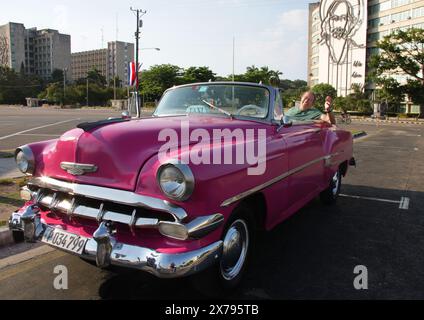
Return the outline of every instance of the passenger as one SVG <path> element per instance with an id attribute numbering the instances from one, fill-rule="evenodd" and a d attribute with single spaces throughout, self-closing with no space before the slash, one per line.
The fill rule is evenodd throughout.
<path id="1" fill-rule="evenodd" d="M 316 97 L 314 93 L 310 91 L 304 93 L 302 97 L 300 107 L 294 107 L 287 111 L 285 115 L 289 117 L 295 121 L 310 121 L 315 120 L 325 122 L 331 125 L 336 125 L 336 120 L 334 115 L 332 112 L 332 98 L 328 96 L 326 100 L 325 107 L 325 112 L 324 114 L 319 110 L 313 107 L 316 100 Z"/>

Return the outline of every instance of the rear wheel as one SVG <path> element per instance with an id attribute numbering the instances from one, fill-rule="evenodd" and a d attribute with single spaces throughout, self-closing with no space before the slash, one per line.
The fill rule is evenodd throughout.
<path id="1" fill-rule="evenodd" d="M 340 194 L 342 182 L 342 176 L 340 168 L 334 175 L 330 181 L 329 186 L 328 188 L 321 193 L 320 198 L 323 203 L 327 205 L 330 205 L 335 204 Z"/>
<path id="2" fill-rule="evenodd" d="M 253 211 L 246 206 L 242 206 L 235 210 L 233 217 L 229 220 L 222 236 L 223 246 L 223 253 L 219 262 L 213 267 L 206 271 L 191 277 L 191 282 L 195 289 L 208 296 L 218 297 L 219 295 L 227 293 L 235 289 L 240 284 L 247 267 L 252 250 L 255 238 L 254 231 L 254 226 Z"/>

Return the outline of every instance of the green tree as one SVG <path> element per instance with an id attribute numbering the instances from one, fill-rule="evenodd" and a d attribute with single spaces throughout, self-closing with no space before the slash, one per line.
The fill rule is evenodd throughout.
<path id="1" fill-rule="evenodd" d="M 285 79 L 281 81 L 280 86 L 283 92 L 282 97 L 283 95 L 283 101 L 284 105 L 286 108 L 290 108 L 294 106 L 296 101 L 299 101 L 303 93 L 309 90 L 309 87 L 307 86 L 307 82 L 302 80 L 296 80 L 294 81 Z"/>
<path id="2" fill-rule="evenodd" d="M 26 104 L 25 98 L 36 97 L 39 91 L 42 90 L 43 85 L 42 81 L 38 78 L 34 76 L 28 76 L 23 73 L 18 73 L 8 67 L 4 67 L 0 66 L 0 104 Z"/>
<path id="3" fill-rule="evenodd" d="M 54 69 L 51 75 L 51 79 L 50 83 L 58 83 L 63 82 L 64 78 L 63 70 L 59 69 Z"/>
<path id="4" fill-rule="evenodd" d="M 216 74 L 211 70 L 207 67 L 191 67 L 185 70 L 182 78 L 182 82 L 185 83 L 207 82 L 211 80 L 214 81 L 216 80 Z"/>
<path id="5" fill-rule="evenodd" d="M 95 68 L 94 68 L 87 73 L 87 77 L 89 81 L 89 83 L 95 84 L 101 87 L 105 87 L 107 85 L 107 81 L 105 76 L 102 75 L 100 71 Z"/>
<path id="6" fill-rule="evenodd" d="M 272 76 L 273 77 L 280 78 L 280 77 L 283 73 L 277 70 L 273 70 L 269 69 L 270 68 L 266 66 L 259 68 L 253 65 L 254 66 L 247 67 L 246 73 L 241 75 L 235 75 L 235 80 L 237 81 L 254 83 L 258 83 L 262 82 L 264 84 L 270 84 L 270 80 Z M 228 78 L 232 79 L 232 76 L 228 76 Z"/>
<path id="7" fill-rule="evenodd" d="M 169 64 L 165 64 L 161 65 L 157 65 L 153 66 L 148 70 L 142 71 L 141 76 L 141 91 L 144 96 L 148 100 L 152 101 L 161 97 L 165 90 L 172 87 L 176 85 L 182 84 L 182 69 L 177 66 Z"/>
<path id="8" fill-rule="evenodd" d="M 315 85 L 312 89 L 313 93 L 317 96 L 316 97 L 315 107 L 321 110 L 323 110 L 325 105 L 325 102 L 328 95 L 334 99 L 337 97 L 337 91 L 334 87 L 329 84 L 322 83 Z"/>
<path id="9" fill-rule="evenodd" d="M 122 87 L 122 85 L 123 81 L 118 77 L 120 76 L 116 76 L 115 78 L 110 79 L 109 84 L 110 87 L 112 87 L 116 86 L 118 88 Z"/>
<path id="10" fill-rule="evenodd" d="M 370 77 L 376 84 L 382 87 L 388 86 L 385 91 L 392 95 L 401 93 L 409 96 L 414 103 L 421 105 L 423 111 L 424 101 L 424 29 L 412 28 L 406 31 L 399 31 L 385 37 L 376 44 L 380 50 L 380 54 L 372 56 L 370 60 L 369 66 L 371 70 Z M 400 84 L 393 76 L 400 75 L 406 75 L 409 77 L 408 82 Z"/>

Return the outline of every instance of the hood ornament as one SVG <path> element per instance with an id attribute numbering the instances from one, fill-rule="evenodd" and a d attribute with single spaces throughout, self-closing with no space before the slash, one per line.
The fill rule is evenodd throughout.
<path id="1" fill-rule="evenodd" d="M 97 172 L 98 168 L 96 165 L 86 164 L 82 164 L 66 162 L 62 162 L 60 166 L 61 166 L 62 169 L 66 171 L 70 174 L 74 176 L 81 176 L 86 174 L 87 173 L 92 173 Z"/>

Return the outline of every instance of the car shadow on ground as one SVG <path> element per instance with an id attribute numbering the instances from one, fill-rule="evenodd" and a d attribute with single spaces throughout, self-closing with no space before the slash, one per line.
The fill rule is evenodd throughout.
<path id="1" fill-rule="evenodd" d="M 424 204 L 424 192 L 409 192 L 405 194 L 401 191 L 350 185 L 344 185 L 342 192 L 346 194 L 396 200 L 406 196 L 411 200 L 409 210 L 399 210 L 399 204 L 345 197 L 341 197 L 335 206 L 323 206 L 319 200 L 314 200 L 299 212 L 270 232 L 264 234 L 260 237 L 248 271 L 240 288 L 227 296 L 220 296 L 221 299 L 243 299 L 247 300 L 268 299 L 424 299 L 424 216 L 419 213 Z M 99 289 L 99 294 L 102 299 L 183 300 L 188 299 L 201 300 L 210 298 L 195 291 L 190 284 L 189 279 L 159 280 L 149 275 L 135 271 L 126 271 L 117 273 L 110 273 Z M 361 265 L 368 269 L 368 290 L 356 290 L 354 286 L 355 277 L 354 268 Z"/>

